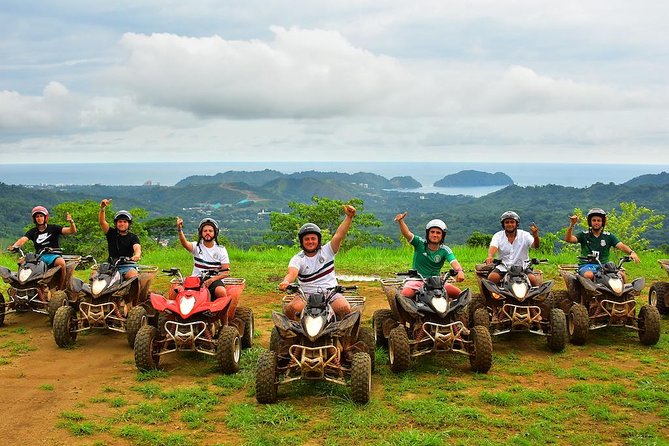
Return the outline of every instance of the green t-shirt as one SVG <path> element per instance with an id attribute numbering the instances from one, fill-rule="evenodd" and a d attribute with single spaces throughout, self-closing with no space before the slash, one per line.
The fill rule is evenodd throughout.
<path id="1" fill-rule="evenodd" d="M 608 262 L 611 247 L 615 247 L 620 241 L 616 236 L 607 232 L 602 232 L 599 237 L 595 237 L 590 231 L 584 231 L 576 235 L 576 237 L 581 246 L 581 256 L 586 256 L 593 252 L 599 252 L 599 259 L 602 264 Z M 580 265 L 587 263 L 588 262 L 580 261 Z"/>
<path id="2" fill-rule="evenodd" d="M 423 277 L 429 277 L 439 275 L 442 267 L 446 261 L 451 262 L 457 258 L 448 246 L 441 244 L 437 250 L 433 251 L 429 249 L 425 240 L 415 234 L 410 243 L 414 247 L 413 264 L 413 269 L 417 270 Z"/>

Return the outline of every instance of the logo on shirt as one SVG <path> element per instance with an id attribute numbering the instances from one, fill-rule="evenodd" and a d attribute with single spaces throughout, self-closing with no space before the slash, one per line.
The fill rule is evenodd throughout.
<path id="1" fill-rule="evenodd" d="M 440 255 L 436 255 L 434 258 L 434 261 L 437 263 L 441 261 L 441 257 Z"/>
<path id="2" fill-rule="evenodd" d="M 606 242 L 603 238 L 600 242 L 600 243 L 602 247 L 606 246 Z"/>
<path id="3" fill-rule="evenodd" d="M 41 235 L 40 233 L 36 239 L 36 243 L 41 244 L 45 243 L 50 237 L 51 234 L 47 233 L 42 233 Z"/>

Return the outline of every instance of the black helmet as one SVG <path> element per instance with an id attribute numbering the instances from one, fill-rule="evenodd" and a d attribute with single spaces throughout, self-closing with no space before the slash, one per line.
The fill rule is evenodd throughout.
<path id="1" fill-rule="evenodd" d="M 322 235 L 321 230 L 316 224 L 312 223 L 306 223 L 299 228 L 298 235 L 300 246 L 304 249 L 302 242 L 305 235 L 310 234 L 316 234 L 318 238 L 318 243 L 320 247 Z"/>
<path id="2" fill-rule="evenodd" d="M 602 219 L 602 228 L 605 227 L 607 218 L 607 214 L 603 209 L 599 208 L 593 208 L 588 211 L 587 216 L 588 227 L 591 227 L 591 220 L 593 216 L 600 216 Z"/>
<path id="3" fill-rule="evenodd" d="M 431 228 L 437 228 L 441 230 L 442 231 L 442 235 L 441 242 L 439 243 L 443 243 L 447 229 L 447 226 L 443 220 L 437 219 L 432 219 L 427 223 L 425 227 L 426 235 L 426 240 L 429 240 L 429 232 Z"/>
<path id="4" fill-rule="evenodd" d="M 120 219 L 126 220 L 130 223 L 132 223 L 133 219 L 131 213 L 126 210 L 121 210 L 117 212 L 116 213 L 114 217 L 114 223 L 116 224 L 118 220 L 122 220 Z"/>
<path id="5" fill-rule="evenodd" d="M 503 229 L 504 227 L 504 221 L 508 219 L 512 219 L 516 221 L 518 227 L 520 224 L 520 218 L 519 216 L 516 212 L 508 210 L 510 211 L 505 211 L 500 217 L 500 222 Z"/>
<path id="6" fill-rule="evenodd" d="M 217 239 L 219 231 L 219 227 L 217 221 L 212 218 L 207 217 L 201 220 L 198 226 L 198 235 L 201 240 L 202 238 L 202 232 L 203 226 L 208 225 L 212 226 L 214 229 L 214 239 L 218 240 Z"/>

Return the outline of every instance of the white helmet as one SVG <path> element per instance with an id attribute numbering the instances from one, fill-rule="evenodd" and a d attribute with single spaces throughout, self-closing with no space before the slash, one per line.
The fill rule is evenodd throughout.
<path id="1" fill-rule="evenodd" d="M 432 219 L 426 224 L 425 228 L 426 240 L 429 240 L 429 232 L 431 228 L 437 228 L 441 230 L 442 232 L 442 237 L 440 243 L 443 243 L 447 229 L 447 226 L 444 221 L 443 221 L 439 219 Z"/>

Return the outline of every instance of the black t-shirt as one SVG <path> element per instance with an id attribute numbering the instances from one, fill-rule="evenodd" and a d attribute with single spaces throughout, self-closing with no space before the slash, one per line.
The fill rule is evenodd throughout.
<path id="1" fill-rule="evenodd" d="M 138 236 L 129 232 L 125 236 L 120 235 L 115 228 L 110 228 L 106 234 L 110 259 L 115 259 L 123 256 L 127 257 L 131 257 L 134 255 L 133 244 L 140 244 Z"/>
<path id="2" fill-rule="evenodd" d="M 44 231 L 40 232 L 36 226 L 26 232 L 25 236 L 35 244 L 35 252 L 38 253 L 45 248 L 59 249 L 59 239 L 62 233 L 63 226 L 48 224 L 47 225 Z"/>

